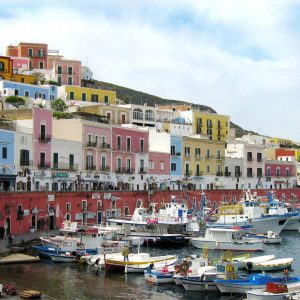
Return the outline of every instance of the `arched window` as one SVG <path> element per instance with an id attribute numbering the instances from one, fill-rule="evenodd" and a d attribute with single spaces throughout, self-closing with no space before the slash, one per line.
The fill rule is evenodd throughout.
<path id="1" fill-rule="evenodd" d="M 129 214 L 129 207 L 127 205 L 125 208 L 125 216 L 128 216 Z"/>
<path id="2" fill-rule="evenodd" d="M 138 208 L 142 207 L 142 200 L 138 200 L 136 204 L 137 209 Z"/>
<path id="3" fill-rule="evenodd" d="M 150 121 L 155 121 L 154 114 L 155 113 L 151 110 L 146 110 L 145 115 L 145 120 Z"/>
<path id="4" fill-rule="evenodd" d="M 136 107 L 133 111 L 133 119 L 142 120 L 143 120 L 143 111 L 141 109 L 137 108 Z"/>

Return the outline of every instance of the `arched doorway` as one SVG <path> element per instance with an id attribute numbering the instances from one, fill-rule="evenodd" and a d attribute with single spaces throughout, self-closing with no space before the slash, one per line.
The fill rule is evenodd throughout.
<path id="1" fill-rule="evenodd" d="M 10 217 L 7 217 L 5 223 L 5 233 L 7 237 L 11 232 L 11 221 Z"/>

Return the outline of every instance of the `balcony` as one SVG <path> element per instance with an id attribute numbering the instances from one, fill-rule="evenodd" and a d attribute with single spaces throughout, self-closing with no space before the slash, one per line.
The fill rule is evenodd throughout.
<path id="1" fill-rule="evenodd" d="M 66 75 L 71 76 L 80 75 L 78 73 L 74 72 L 59 72 L 57 69 L 57 75 Z"/>
<path id="2" fill-rule="evenodd" d="M 190 158 L 191 156 L 191 154 L 189 153 L 185 153 L 185 155 L 183 155 L 187 158 Z"/>
<path id="3" fill-rule="evenodd" d="M 242 172 L 235 172 L 235 177 L 241 177 L 242 176 Z"/>
<path id="4" fill-rule="evenodd" d="M 216 176 L 223 176 L 223 172 L 219 171 L 216 173 Z"/>
<path id="5" fill-rule="evenodd" d="M 89 141 L 90 142 L 87 142 L 85 146 L 89 148 L 97 147 L 97 142 L 93 142 Z"/>
<path id="6" fill-rule="evenodd" d="M 101 149 L 110 149 L 110 144 L 105 143 L 101 143 L 100 146 Z"/>
<path id="7" fill-rule="evenodd" d="M 86 166 L 86 170 L 92 170 L 90 171 L 96 170 L 96 166 L 95 165 L 91 165 L 87 164 Z"/>
<path id="8" fill-rule="evenodd" d="M 138 173 L 142 174 L 146 174 L 148 170 L 146 169 L 148 168 L 139 168 L 139 172 Z"/>
<path id="9" fill-rule="evenodd" d="M 110 171 L 110 167 L 108 166 L 101 166 L 100 169 L 101 172 L 109 172 Z"/>
<path id="10" fill-rule="evenodd" d="M 38 138 L 39 142 L 42 143 L 47 143 L 51 142 L 51 137 L 52 139 L 51 135 L 40 135 Z"/>
<path id="11" fill-rule="evenodd" d="M 33 161 L 31 160 L 21 160 L 19 165 L 21 166 L 19 167 L 23 169 L 24 168 L 32 167 L 33 165 Z"/>
<path id="12" fill-rule="evenodd" d="M 184 173 L 184 177 L 185 175 L 187 177 L 192 175 L 192 171 L 185 171 Z"/>
<path id="13" fill-rule="evenodd" d="M 203 172 L 202 171 L 198 172 L 196 170 L 195 177 L 199 177 L 203 176 Z"/>
<path id="14" fill-rule="evenodd" d="M 78 170 L 79 166 L 78 164 L 61 163 L 53 163 L 52 169 L 55 170 L 74 170 L 74 171 Z"/>
<path id="15" fill-rule="evenodd" d="M 38 169 L 50 169 L 51 165 L 51 163 L 49 162 L 40 162 L 38 165 Z"/>
<path id="16" fill-rule="evenodd" d="M 231 172 L 225 172 L 224 175 L 226 177 L 231 177 Z"/>

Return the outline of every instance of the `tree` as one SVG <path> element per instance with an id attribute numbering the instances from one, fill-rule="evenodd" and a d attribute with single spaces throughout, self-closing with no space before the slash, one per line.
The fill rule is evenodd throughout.
<path id="1" fill-rule="evenodd" d="M 58 98 L 58 99 L 51 101 L 51 102 L 50 106 L 53 111 L 58 112 L 65 112 L 66 108 L 67 108 L 66 104 L 62 99 Z"/>
<path id="2" fill-rule="evenodd" d="M 33 72 L 32 75 L 35 76 L 35 80 L 34 82 L 35 84 L 39 84 L 43 85 L 45 82 L 45 75 L 43 73 L 39 72 Z"/>
<path id="3" fill-rule="evenodd" d="M 26 101 L 22 97 L 14 96 L 10 96 L 6 97 L 5 101 L 10 104 L 19 109 L 20 107 L 25 105 Z"/>

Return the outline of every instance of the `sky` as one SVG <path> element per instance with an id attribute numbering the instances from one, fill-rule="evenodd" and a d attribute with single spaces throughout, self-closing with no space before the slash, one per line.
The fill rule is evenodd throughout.
<path id="1" fill-rule="evenodd" d="M 204 0 L 125 0 L 53 0 L 49 1 L 23 0 L 0 0 L 0 53 L 5 54 L 6 45 L 22 42 L 34 42 L 47 43 L 50 49 L 59 49 L 61 54 L 70 59 L 79 59 L 93 71 L 95 79 L 120 85 L 169 99 L 183 100 L 210 106 L 219 113 L 229 115 L 232 121 L 246 129 L 255 131 L 268 136 L 287 138 L 300 142 L 300 50 L 300 1 L 296 0 L 228 0 L 224 1 Z"/>

